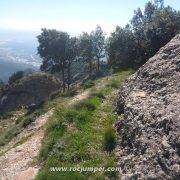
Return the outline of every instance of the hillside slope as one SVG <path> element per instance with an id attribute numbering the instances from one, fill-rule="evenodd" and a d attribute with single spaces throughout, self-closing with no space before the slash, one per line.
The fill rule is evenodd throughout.
<path id="1" fill-rule="evenodd" d="M 112 105 L 116 96 L 118 86 L 133 72 L 129 71 L 124 71 L 119 73 L 96 80 L 93 82 L 94 86 L 85 90 L 80 87 L 77 94 L 70 97 L 62 96 L 61 93 L 53 99 L 49 99 L 45 104 L 42 110 L 40 110 L 40 116 L 32 121 L 27 121 L 26 126 L 22 126 L 15 134 L 11 126 L 17 126 L 24 122 L 23 117 L 19 117 L 20 121 L 13 116 L 13 120 L 3 119 L 0 118 L 0 127 L 5 126 L 4 130 L 1 132 L 6 136 L 1 135 L 0 139 L 2 142 L 0 145 L 0 178 L 11 179 L 32 179 L 37 175 L 36 179 L 72 179 L 79 178 L 84 179 L 91 178 L 116 177 L 116 172 L 75 172 L 53 172 L 49 170 L 53 166 L 60 166 L 58 165 L 75 167 L 82 166 L 87 167 L 95 166 L 99 167 L 104 166 L 110 166 L 115 167 L 116 163 L 114 153 L 109 154 L 103 149 L 104 134 L 107 127 L 113 128 L 113 124 L 116 119 L 112 112 Z M 13 137 L 6 139 L 9 134 L 15 135 Z M 18 112 L 23 116 L 27 116 L 26 113 Z M 6 126 L 10 126 L 9 131 Z M 45 114 L 44 111 L 48 111 Z"/>
<path id="2" fill-rule="evenodd" d="M 58 80 L 53 76 L 49 74 L 43 73 L 34 73 L 29 75 L 25 76 L 11 84 L 6 87 L 2 94 L 0 98 L 0 112 L 5 112 L 14 110 L 19 107 L 24 106 L 28 106 L 33 104 L 38 105 L 48 99 L 49 95 L 55 91 L 59 90 L 61 88 L 61 84 L 59 80 Z"/>
<path id="3" fill-rule="evenodd" d="M 119 160 L 119 165 L 122 170 L 122 178 L 127 178 L 158 179 L 180 179 L 180 99 L 180 35 L 178 35 L 174 38 L 143 66 L 126 82 L 119 92 L 117 103 L 117 111 L 119 115 L 124 114 L 124 118 L 119 121 L 116 125 L 119 133 L 119 145 L 117 149 L 117 153 Z"/>

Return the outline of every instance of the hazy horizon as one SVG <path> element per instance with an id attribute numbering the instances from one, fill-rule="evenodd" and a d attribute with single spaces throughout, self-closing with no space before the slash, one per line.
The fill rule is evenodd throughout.
<path id="1" fill-rule="evenodd" d="M 143 9 L 144 5 L 148 0 L 138 0 L 134 1 L 130 0 L 122 1 L 124 0 L 101 0 L 97 1 L 93 0 L 89 1 L 77 0 L 78 1 L 66 0 L 67 1 L 57 0 L 31 0 L 27 1 L 21 0 L 13 1 L 8 0 L 0 2 L 0 31 L 32 32 L 36 34 L 40 32 L 41 28 L 45 28 L 56 29 L 69 32 L 71 34 L 75 35 L 79 34 L 83 31 L 89 32 L 95 28 L 98 23 L 104 30 L 108 34 L 114 30 L 117 25 L 123 26 L 129 22 L 133 15 L 135 9 L 139 7 Z M 165 0 L 165 5 L 169 5 L 178 11 L 180 8 L 180 1 L 176 0 Z"/>

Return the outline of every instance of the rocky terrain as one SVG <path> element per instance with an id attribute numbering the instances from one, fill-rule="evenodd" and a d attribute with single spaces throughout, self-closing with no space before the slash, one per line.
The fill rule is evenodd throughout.
<path id="1" fill-rule="evenodd" d="M 9 111 L 13 110 L 18 107 L 21 106 L 29 106 L 33 104 L 38 105 L 47 99 L 52 92 L 56 91 L 61 87 L 61 83 L 51 75 L 43 73 L 33 73 L 35 74 L 28 75 L 24 77 L 16 82 L 6 87 L 6 88 L 1 95 L 0 100 L 0 112 Z"/>
<path id="2" fill-rule="evenodd" d="M 119 115 L 119 120 L 116 125 L 119 136 L 119 143 L 117 148 L 118 164 L 121 168 L 121 175 L 122 179 L 180 179 L 180 35 L 178 35 L 168 43 L 165 47 L 161 48 L 157 54 L 153 57 L 144 65 L 128 80 L 126 82 L 119 92 L 117 103 L 117 112 Z"/>

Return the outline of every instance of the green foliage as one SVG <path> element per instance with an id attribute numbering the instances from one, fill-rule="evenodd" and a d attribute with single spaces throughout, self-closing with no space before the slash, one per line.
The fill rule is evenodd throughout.
<path id="1" fill-rule="evenodd" d="M 10 140 L 21 132 L 21 130 L 20 126 L 15 126 L 11 127 L 5 131 L 6 132 L 1 135 L 0 136 L 0 146 L 2 146 L 8 143 Z"/>
<path id="2" fill-rule="evenodd" d="M 108 152 L 112 152 L 114 149 L 116 145 L 116 136 L 115 131 L 112 127 L 108 127 L 105 131 L 104 138 L 104 149 Z"/>
<path id="3" fill-rule="evenodd" d="M 30 124 L 36 120 L 36 118 L 42 114 L 41 110 L 36 110 L 36 111 L 30 114 L 28 112 L 27 116 L 23 117 L 20 121 L 18 120 L 17 119 L 16 123 L 18 123 L 18 121 L 20 122 L 22 127 L 24 128 L 28 126 Z"/>
<path id="4" fill-rule="evenodd" d="M 101 27 L 97 25 L 96 29 L 89 34 L 88 33 L 84 33 L 80 36 L 79 41 L 79 52 L 80 52 L 79 56 L 86 62 L 88 70 L 88 74 L 90 78 L 92 77 L 93 73 L 99 73 L 100 71 L 100 67 L 101 59 L 105 57 L 105 36 L 103 31 Z"/>
<path id="5" fill-rule="evenodd" d="M 82 109 L 88 110 L 89 111 L 93 111 L 99 106 L 100 102 L 99 98 L 95 97 L 93 97 L 93 98 L 85 100 L 82 101 L 76 104 L 75 107 L 77 110 Z"/>
<path id="6" fill-rule="evenodd" d="M 97 92 L 93 92 L 92 95 L 97 97 L 101 99 L 105 99 L 106 91 L 104 90 L 98 90 Z"/>
<path id="7" fill-rule="evenodd" d="M 55 119 L 51 121 L 47 124 L 46 131 L 45 133 L 49 135 L 44 139 L 42 146 L 42 150 L 41 148 L 40 154 L 39 156 L 41 160 L 45 160 L 47 159 L 50 154 L 51 156 L 51 150 L 52 152 L 53 148 L 60 138 L 61 137 L 62 137 L 65 131 L 66 126 L 65 125 L 62 121 L 61 117 L 58 118 L 60 119 Z"/>
<path id="8" fill-rule="evenodd" d="M 73 109 L 66 109 L 65 112 L 66 121 L 69 123 L 71 123 L 75 122 L 76 117 L 77 119 L 78 114 L 79 114 L 77 110 Z"/>
<path id="9" fill-rule="evenodd" d="M 30 113 L 27 112 L 24 116 L 20 117 L 16 120 L 15 124 L 14 124 L 3 132 L 0 136 L 0 146 L 2 146 L 8 143 L 25 128 L 30 124 L 35 121 L 37 117 L 41 115 L 41 114 L 45 112 L 44 111 L 43 109 L 40 109 L 36 110 L 34 112 Z M 8 112 L 10 113 L 3 114 L 0 118 L 4 119 L 11 118 L 15 112 Z"/>
<path id="10" fill-rule="evenodd" d="M 42 34 L 37 37 L 38 39 L 39 44 L 38 49 L 38 53 L 43 60 L 43 63 L 41 67 L 41 70 L 46 71 L 53 73 L 57 72 L 61 72 L 62 74 L 63 89 L 65 92 L 66 84 L 65 72 L 67 69 L 68 83 L 68 87 L 70 84 L 71 80 L 71 76 L 70 67 L 73 61 L 75 60 L 77 51 L 76 40 L 76 38 L 70 38 L 69 34 L 65 32 L 54 30 L 42 29 Z"/>
<path id="11" fill-rule="evenodd" d="M 130 23 L 124 28 L 117 27 L 115 31 L 111 35 L 108 40 L 107 46 L 107 50 L 109 57 L 109 64 L 114 70 L 126 68 L 130 67 L 137 68 L 143 64 L 159 50 L 163 46 L 168 42 L 180 31 L 180 13 L 174 10 L 170 7 L 165 7 L 163 1 L 156 0 L 154 4 L 150 1 L 146 4 L 143 13 L 139 7 L 134 13 L 134 15 Z"/>
<path id="12" fill-rule="evenodd" d="M 101 27 L 98 25 L 95 30 L 96 31 L 92 31 L 91 33 L 93 44 L 93 50 L 94 58 L 95 58 L 97 62 L 96 61 L 97 67 L 97 72 L 100 73 L 100 59 L 104 58 L 105 56 L 105 36 L 103 31 Z"/>
<path id="13" fill-rule="evenodd" d="M 129 25 L 128 24 L 125 28 L 121 28 L 117 26 L 116 29 L 111 35 L 108 40 L 107 45 L 107 51 L 109 56 L 109 60 L 108 62 L 109 64 L 115 71 L 121 68 L 122 69 L 133 67 L 133 63 L 135 56 L 134 56 L 136 49 L 135 50 L 136 44 L 133 34 Z"/>
<path id="14" fill-rule="evenodd" d="M 88 79 L 89 80 L 85 80 L 82 85 L 84 89 L 87 89 L 92 87 L 93 85 L 94 87 L 94 82 L 92 80 Z"/>
<path id="15" fill-rule="evenodd" d="M 6 119 L 12 116 L 14 112 L 13 111 L 11 112 L 0 112 L 0 119 Z"/>

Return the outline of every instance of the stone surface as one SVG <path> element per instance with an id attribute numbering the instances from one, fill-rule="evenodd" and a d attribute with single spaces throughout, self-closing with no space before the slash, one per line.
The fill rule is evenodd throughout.
<path id="1" fill-rule="evenodd" d="M 9 111 L 16 109 L 17 107 L 24 106 L 29 106 L 33 104 L 38 105 L 44 101 L 48 99 L 49 95 L 53 92 L 58 90 L 61 86 L 61 83 L 51 75 L 44 73 L 33 73 L 35 74 L 28 75 L 19 80 L 19 81 L 12 84 L 6 87 L 5 91 L 2 94 L 0 98 L 0 112 Z"/>
<path id="2" fill-rule="evenodd" d="M 119 136 L 119 140 L 117 149 L 118 163 L 121 168 L 121 175 L 122 179 L 180 179 L 180 35 L 178 35 L 170 41 L 165 47 L 161 48 L 157 54 L 153 57 L 125 82 L 122 88 L 120 89 L 116 106 L 117 112 L 119 115 L 119 120 L 116 125 Z M 121 114 L 125 114 L 122 119 Z"/>

